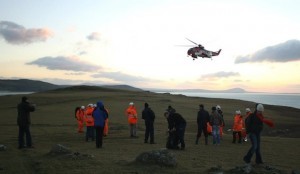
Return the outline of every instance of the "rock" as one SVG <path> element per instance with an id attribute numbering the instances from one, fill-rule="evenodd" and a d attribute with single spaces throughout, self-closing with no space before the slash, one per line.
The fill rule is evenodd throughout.
<path id="1" fill-rule="evenodd" d="M 70 158 L 74 160 L 87 159 L 91 159 L 95 157 L 92 155 L 86 154 L 82 154 L 78 152 L 74 152 L 76 153 L 68 154 L 67 153 L 66 158 Z"/>
<path id="2" fill-rule="evenodd" d="M 49 153 L 49 154 L 56 155 L 60 155 L 71 154 L 72 152 L 70 149 L 60 144 L 57 144 L 53 146 Z"/>
<path id="3" fill-rule="evenodd" d="M 7 147 L 4 145 L 0 144 L 0 151 L 6 151 Z"/>
<path id="4" fill-rule="evenodd" d="M 159 150 L 155 150 L 148 152 L 144 152 L 137 156 L 136 158 L 136 162 L 146 164 L 155 164 L 160 166 L 175 167 L 176 167 L 177 163 L 177 161 L 174 154 L 170 152 L 166 149 L 161 149 Z"/>

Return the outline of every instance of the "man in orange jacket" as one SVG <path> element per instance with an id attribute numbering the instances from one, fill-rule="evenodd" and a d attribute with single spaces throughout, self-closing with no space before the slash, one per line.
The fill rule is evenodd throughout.
<path id="1" fill-rule="evenodd" d="M 81 108 L 77 111 L 76 116 L 78 124 L 78 133 L 83 133 L 83 126 L 85 111 L 85 106 L 81 106 Z"/>
<path id="2" fill-rule="evenodd" d="M 242 111 L 238 110 L 237 109 L 236 114 L 234 117 L 234 122 L 232 130 L 233 130 L 233 139 L 232 143 L 236 143 L 236 135 L 237 133 L 239 138 L 238 143 L 240 143 L 242 142 L 242 134 L 241 134 L 244 123 L 243 122 L 243 118 L 241 114 L 241 112 Z"/>
<path id="3" fill-rule="evenodd" d="M 85 136 L 86 140 L 85 138 L 86 142 L 87 142 L 89 138 L 93 139 L 91 140 L 94 141 L 94 120 L 92 114 L 94 110 L 93 104 L 89 104 L 86 109 L 85 119 L 86 127 L 86 138 Z"/>
<path id="4" fill-rule="evenodd" d="M 128 119 L 128 121 L 130 129 L 130 137 L 132 138 L 136 138 L 137 136 L 137 112 L 133 102 L 130 102 L 129 105 L 129 107 L 127 108 L 125 113 Z"/>

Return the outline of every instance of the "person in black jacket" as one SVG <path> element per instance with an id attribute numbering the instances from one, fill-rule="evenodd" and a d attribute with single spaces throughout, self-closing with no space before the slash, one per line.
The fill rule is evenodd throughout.
<path id="1" fill-rule="evenodd" d="M 246 131 L 251 141 L 251 147 L 246 154 L 243 159 L 247 164 L 250 163 L 252 157 L 255 152 L 256 155 L 256 164 L 261 164 L 263 163 L 261 154 L 260 149 L 261 136 L 261 132 L 263 129 L 263 118 L 262 113 L 264 110 L 264 108 L 262 104 L 257 104 L 254 113 L 250 114 L 245 121 L 246 125 Z"/>
<path id="2" fill-rule="evenodd" d="M 142 112 L 142 119 L 146 120 L 145 121 L 146 130 L 145 131 L 145 136 L 144 143 L 148 143 L 148 139 L 150 135 L 150 144 L 154 144 L 154 124 L 155 114 L 151 108 L 150 108 L 148 103 L 145 103 L 144 105 L 145 107 L 143 111 Z"/>
<path id="3" fill-rule="evenodd" d="M 208 143 L 208 139 L 207 124 L 210 120 L 209 112 L 204 109 L 204 105 L 202 104 L 199 105 L 199 110 L 197 116 L 197 120 L 198 130 L 195 144 L 198 144 L 199 139 L 201 136 L 202 132 L 203 132 L 205 139 L 205 145 L 209 144 Z"/>
<path id="4" fill-rule="evenodd" d="M 34 104 L 30 104 L 27 97 L 23 96 L 21 100 L 21 104 L 20 102 L 17 107 L 18 113 L 17 121 L 19 128 L 19 133 L 18 137 L 19 149 L 26 148 L 24 147 L 31 148 L 33 148 L 32 144 L 32 140 L 30 130 L 30 125 L 31 121 L 30 116 L 30 112 L 36 111 L 35 110 L 35 106 Z M 24 133 L 26 136 L 26 145 L 25 147 L 24 139 Z"/>
<path id="5" fill-rule="evenodd" d="M 181 148 L 179 149 L 184 150 L 185 148 L 185 144 L 184 137 L 186 125 L 186 121 L 185 120 L 179 113 L 166 111 L 164 114 L 168 121 L 169 132 L 174 133 L 175 131 L 175 138 L 174 143 L 172 148 L 178 149 L 177 148 L 176 137 L 178 138 L 180 145 L 181 143 Z"/>

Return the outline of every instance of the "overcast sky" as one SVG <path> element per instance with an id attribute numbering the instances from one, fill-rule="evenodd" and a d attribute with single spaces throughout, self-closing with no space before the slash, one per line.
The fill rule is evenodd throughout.
<path id="1" fill-rule="evenodd" d="M 300 93 L 300 0 L 247 0 L 243 1 L 233 0 L 117 0 L 114 1 L 92 0 L 83 1 L 79 0 L 42 1 L 36 0 L 23 1 L 15 0 L 0 0 L 0 79 L 17 79 L 24 78 L 44 81 L 56 84 L 79 84 L 84 83 L 107 84 L 125 84 L 141 88 L 162 88 L 185 89 L 193 88 L 219 90 L 239 87 L 251 92 L 277 92 Z M 220 55 L 211 59 L 193 59 L 187 56 L 187 50 L 194 45 L 185 38 L 202 45 L 207 49 L 213 51 L 223 50 Z"/>

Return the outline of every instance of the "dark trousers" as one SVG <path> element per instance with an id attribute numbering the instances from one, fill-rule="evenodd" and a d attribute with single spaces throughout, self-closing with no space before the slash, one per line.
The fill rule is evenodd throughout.
<path id="1" fill-rule="evenodd" d="M 145 121 L 146 130 L 145 131 L 145 142 L 148 142 L 149 135 L 150 137 L 150 143 L 154 143 L 154 122 L 152 121 Z"/>
<path id="2" fill-rule="evenodd" d="M 244 160 L 246 163 L 250 163 L 252 157 L 255 152 L 256 154 L 256 164 L 260 164 L 263 163 L 262 160 L 262 158 L 260 150 L 260 137 L 261 139 L 260 133 L 251 133 L 248 135 L 251 141 L 251 145 L 252 145 L 247 154 L 246 155 L 245 157 L 244 155 Z"/>
<path id="3" fill-rule="evenodd" d="M 236 135 L 238 134 L 239 139 L 238 142 L 241 143 L 242 141 L 242 136 L 241 131 L 233 131 L 233 139 L 232 143 L 236 143 Z"/>
<path id="4" fill-rule="evenodd" d="M 87 126 L 86 129 L 86 140 L 87 142 L 89 138 L 91 138 L 93 142 L 94 140 L 94 126 Z"/>
<path id="5" fill-rule="evenodd" d="M 95 128 L 96 136 L 96 148 L 101 148 L 103 143 L 103 133 L 104 127 L 98 126 L 93 127 Z"/>
<path id="6" fill-rule="evenodd" d="M 197 145 L 200 137 L 201 137 L 202 133 L 203 132 L 205 139 L 205 144 L 208 144 L 208 137 L 207 126 L 205 125 L 206 126 L 200 125 L 198 125 L 198 130 L 196 139 L 196 143 Z"/>
<path id="7" fill-rule="evenodd" d="M 25 146 L 24 139 L 24 133 L 26 136 L 26 145 L 27 147 L 31 147 L 32 145 L 32 140 L 30 130 L 30 126 L 28 125 L 21 125 L 23 126 L 19 126 L 19 133 L 18 138 L 19 148 L 21 148 Z"/>
<path id="8" fill-rule="evenodd" d="M 181 148 L 184 149 L 185 147 L 184 135 L 185 133 L 186 123 L 181 123 L 180 125 L 176 126 L 176 132 L 178 136 L 179 140 L 180 145 L 181 143 Z"/>

